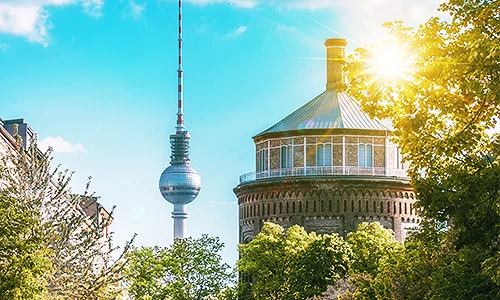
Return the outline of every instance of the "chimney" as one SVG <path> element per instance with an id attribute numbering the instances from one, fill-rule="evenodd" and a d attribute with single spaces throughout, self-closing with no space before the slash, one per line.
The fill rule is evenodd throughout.
<path id="1" fill-rule="evenodd" d="M 343 66 L 345 62 L 345 48 L 347 44 L 346 40 L 341 38 L 334 38 L 326 40 L 325 44 L 327 50 L 327 84 L 326 86 L 327 90 L 337 89 L 345 84 L 344 79 L 343 70 Z"/>

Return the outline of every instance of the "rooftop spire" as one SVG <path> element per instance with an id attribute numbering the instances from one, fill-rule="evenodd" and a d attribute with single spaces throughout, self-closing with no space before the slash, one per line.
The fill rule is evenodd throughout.
<path id="1" fill-rule="evenodd" d="M 334 38 L 326 40 L 325 44 L 327 50 L 327 90 L 337 89 L 345 84 L 343 72 L 343 66 L 345 62 L 345 48 L 347 44 L 346 40 L 341 38 Z"/>
<path id="2" fill-rule="evenodd" d="M 176 132 L 179 133 L 185 131 L 184 123 L 183 110 L 183 77 L 182 58 L 183 54 L 182 45 L 183 41 L 182 36 L 182 0 L 179 0 L 179 28 L 178 47 L 179 52 L 178 63 L 179 63 L 178 68 L 178 102 L 177 121 Z"/>

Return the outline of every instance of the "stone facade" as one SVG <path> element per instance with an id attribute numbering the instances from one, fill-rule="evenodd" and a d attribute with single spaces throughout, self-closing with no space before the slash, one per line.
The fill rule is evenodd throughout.
<path id="1" fill-rule="evenodd" d="M 345 237 L 350 232 L 355 231 L 361 222 L 380 222 L 384 227 L 394 230 L 397 241 L 403 241 L 411 230 L 418 226 L 420 219 L 414 205 L 416 199 L 413 191 L 407 180 L 384 178 L 366 180 L 359 177 L 355 178 L 347 176 L 333 178 L 325 177 L 306 176 L 298 178 L 282 178 L 273 180 L 255 181 L 240 185 L 234 190 L 238 197 L 240 222 L 240 243 L 249 242 L 260 230 L 265 222 L 272 222 L 288 228 L 296 224 L 302 226 L 308 231 L 313 231 L 319 233 L 337 233 Z"/>
<path id="2" fill-rule="evenodd" d="M 306 230 L 321 233 L 337 233 L 345 237 L 350 232 L 355 231 L 360 222 L 379 222 L 385 227 L 393 230 L 398 241 L 404 241 L 410 231 L 417 227 L 420 222 L 420 218 L 414 206 L 416 199 L 412 188 L 405 174 L 399 151 L 386 132 L 373 132 L 369 134 L 358 131 L 288 137 L 280 137 L 255 140 L 257 165 L 261 163 L 259 159 L 265 159 L 264 165 L 271 167 L 258 172 L 256 180 L 242 183 L 233 190 L 239 199 L 240 243 L 248 242 L 259 232 L 265 221 L 279 224 L 286 228 L 296 224 L 303 226 Z M 331 144 L 332 166 L 317 166 L 317 147 L 321 144 Z M 359 145 L 367 145 L 373 147 L 371 167 L 359 166 Z M 293 151 L 293 168 L 285 169 L 281 168 L 281 148 L 290 146 Z M 267 155 L 259 155 L 259 151 L 264 151 Z"/>

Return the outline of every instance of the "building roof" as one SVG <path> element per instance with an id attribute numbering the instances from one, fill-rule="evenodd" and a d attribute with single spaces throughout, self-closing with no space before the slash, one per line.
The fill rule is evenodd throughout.
<path id="1" fill-rule="evenodd" d="M 391 131 L 390 125 L 384 125 L 381 121 L 371 118 L 365 113 L 361 109 L 360 105 L 355 99 L 343 92 L 339 92 L 335 89 L 329 89 L 324 92 L 295 111 L 271 127 L 255 136 L 256 137 L 272 133 L 291 131 L 314 129 L 350 129 L 373 130 Z"/>

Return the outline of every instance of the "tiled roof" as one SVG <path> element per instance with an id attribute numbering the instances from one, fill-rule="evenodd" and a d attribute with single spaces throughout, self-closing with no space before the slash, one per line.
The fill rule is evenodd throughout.
<path id="1" fill-rule="evenodd" d="M 355 99 L 343 92 L 338 93 L 336 89 L 332 89 L 324 92 L 289 115 L 263 132 L 259 133 L 256 137 L 266 134 L 280 132 L 313 129 L 354 129 L 391 131 L 390 126 L 384 125 L 381 121 L 370 118 L 366 113 L 362 112 L 361 107 Z"/>

